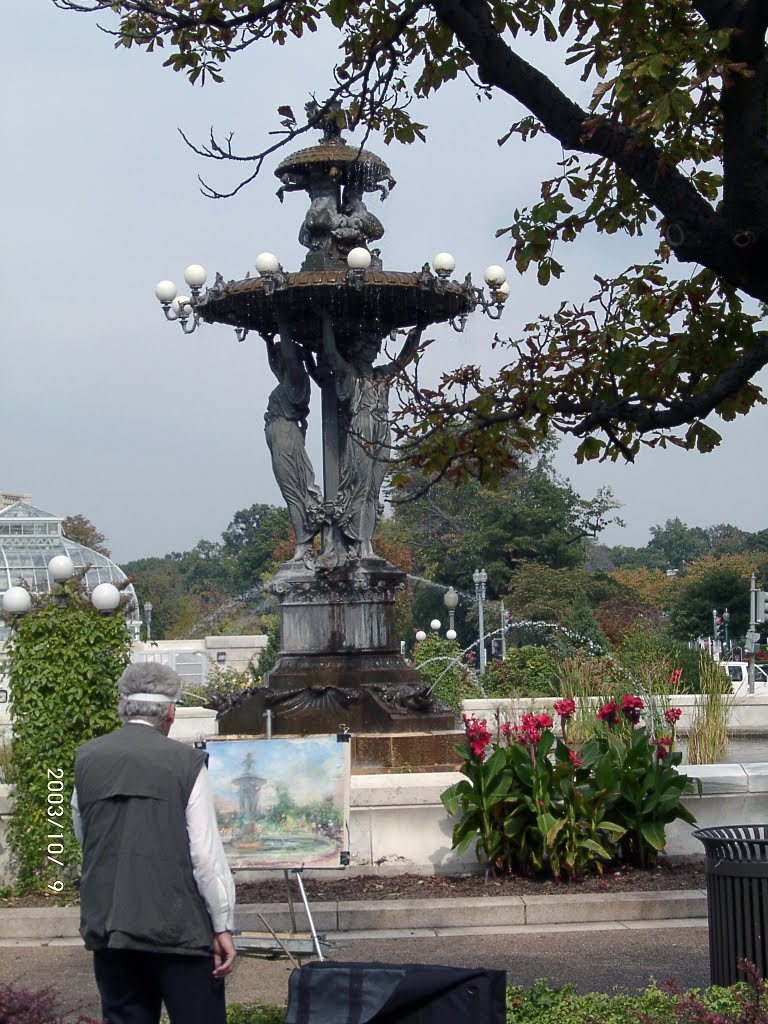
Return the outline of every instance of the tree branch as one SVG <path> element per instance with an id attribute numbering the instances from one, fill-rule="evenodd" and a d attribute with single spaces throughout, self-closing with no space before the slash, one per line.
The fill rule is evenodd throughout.
<path id="1" fill-rule="evenodd" d="M 523 104 L 565 148 L 605 157 L 621 170 L 664 216 L 668 224 L 674 224 L 674 253 L 681 261 L 698 262 L 712 269 L 731 283 L 757 298 L 768 300 L 768 282 L 763 274 L 755 274 L 754 256 L 744 259 L 733 244 L 727 224 L 680 171 L 662 162 L 662 153 L 631 131 L 595 118 L 567 96 L 541 72 L 528 63 L 510 48 L 494 26 L 485 0 L 435 0 L 434 7 L 439 19 L 450 27 L 475 62 L 482 80 L 500 89 Z"/>

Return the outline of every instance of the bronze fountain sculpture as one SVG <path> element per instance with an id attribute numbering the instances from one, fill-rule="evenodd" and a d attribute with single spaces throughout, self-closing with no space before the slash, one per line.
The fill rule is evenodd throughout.
<path id="1" fill-rule="evenodd" d="M 267 404 L 265 431 L 275 476 L 289 511 L 296 542 L 293 558 L 282 565 L 269 586 L 281 606 L 281 654 L 258 693 L 220 716 L 220 733 L 262 734 L 267 710 L 275 733 L 336 732 L 342 724 L 355 733 L 389 733 L 453 729 L 453 717 L 424 686 L 417 671 L 402 657 L 394 631 L 394 601 L 406 582 L 405 574 L 375 554 L 372 539 L 381 512 L 380 493 L 391 452 L 389 392 L 393 379 L 417 354 L 428 325 L 449 321 L 460 331 L 468 314 L 478 306 L 497 319 L 509 290 L 501 267 L 486 270 L 491 301 L 467 278 L 462 284 L 450 280 L 453 258 L 445 253 L 416 273 L 384 271 L 378 249 L 371 247 L 385 232 L 379 219 L 366 208 L 365 194 L 380 192 L 382 201 L 395 183 L 385 163 L 370 151 L 347 145 L 341 136 L 342 111 L 307 105 L 310 122 L 323 128 L 322 142 L 285 158 L 276 169 L 281 202 L 287 192 L 305 191 L 311 200 L 298 237 L 308 252 L 298 273 L 285 272 L 274 255 L 262 252 L 255 262 L 260 276 L 225 282 L 220 274 L 204 294 L 205 270 L 195 264 L 184 273 L 192 296 L 178 298 L 171 282 L 161 282 L 156 291 L 168 319 L 178 319 L 187 334 L 202 321 L 233 325 L 240 341 L 251 331 L 262 336 L 276 384 Z M 321 394 L 323 445 L 322 488 L 306 451 L 305 438 L 313 381 Z M 385 339 L 403 337 L 397 356 L 377 366 Z"/>

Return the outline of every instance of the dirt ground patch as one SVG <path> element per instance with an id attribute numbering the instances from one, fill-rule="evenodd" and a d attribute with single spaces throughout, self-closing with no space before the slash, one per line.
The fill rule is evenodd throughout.
<path id="1" fill-rule="evenodd" d="M 627 867 L 607 868 L 602 876 L 590 877 L 579 882 L 564 883 L 512 875 L 485 881 L 482 875 L 472 874 L 429 876 L 406 874 L 392 876 L 339 874 L 335 873 L 326 877 L 306 877 L 303 882 L 308 899 L 314 902 L 331 902 L 345 900 L 387 900 L 425 898 L 476 898 L 541 894 L 656 891 L 678 889 L 704 889 L 706 885 L 703 857 L 686 857 L 668 861 L 661 858 L 657 867 L 649 872 Z M 286 903 L 286 888 L 283 878 L 237 884 L 237 904 Z M 0 907 L 41 907 L 77 903 L 77 894 L 74 890 L 63 898 L 52 893 L 51 897 L 39 895 L 0 900 Z"/>
<path id="2" fill-rule="evenodd" d="M 475 898 L 539 894 L 655 891 L 678 889 L 705 889 L 704 861 L 701 857 L 677 858 L 671 862 L 661 859 L 655 870 L 643 871 L 628 867 L 606 869 L 602 877 L 591 877 L 580 882 L 561 883 L 518 876 L 511 876 L 485 881 L 482 875 L 423 876 L 410 874 L 391 876 L 350 876 L 303 879 L 308 900 L 315 902 L 345 900 L 387 900 L 425 898 Z M 238 903 L 284 902 L 287 897 L 284 880 L 265 881 L 237 885 Z"/>

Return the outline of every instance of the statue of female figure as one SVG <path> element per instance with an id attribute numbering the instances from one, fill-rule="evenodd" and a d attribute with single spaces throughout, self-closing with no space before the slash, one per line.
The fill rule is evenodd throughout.
<path id="1" fill-rule="evenodd" d="M 270 395 L 265 416 L 265 434 L 271 456 L 274 475 L 287 506 L 296 538 L 296 548 L 292 561 L 303 561 L 311 552 L 313 539 L 318 530 L 323 498 L 320 490 L 315 484 L 313 467 L 306 452 L 305 441 L 311 385 L 309 377 L 287 324 L 281 319 L 279 323 L 279 344 L 272 338 L 265 338 L 270 368 L 279 382 Z"/>
<path id="2" fill-rule="evenodd" d="M 334 504 L 337 510 L 336 524 L 346 543 L 349 555 L 354 558 L 376 557 L 371 543 L 376 524 L 382 512 L 379 496 L 390 458 L 391 438 L 388 401 L 392 378 L 415 356 L 424 328 L 419 324 L 411 330 L 398 357 L 384 366 L 374 367 L 373 362 L 378 354 L 380 343 L 378 336 L 362 334 L 349 352 L 349 361 L 338 352 L 330 317 L 323 315 L 323 351 L 333 374 L 345 425 L 341 460 L 339 490 Z"/>

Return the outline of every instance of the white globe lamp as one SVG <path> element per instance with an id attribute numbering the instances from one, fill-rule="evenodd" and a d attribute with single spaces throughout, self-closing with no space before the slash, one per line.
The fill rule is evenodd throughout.
<path id="1" fill-rule="evenodd" d="M 368 269 L 370 267 L 372 259 L 371 253 L 365 247 L 356 247 L 349 251 L 347 258 L 347 263 L 350 269 L 360 271 Z"/>
<path id="2" fill-rule="evenodd" d="M 47 567 L 49 576 L 56 582 L 62 583 L 71 578 L 75 572 L 75 565 L 71 558 L 66 555 L 59 555 L 53 557 L 49 562 Z"/>
<path id="3" fill-rule="evenodd" d="M 166 280 L 161 280 L 155 287 L 155 296 L 161 303 L 166 304 L 171 303 L 176 296 L 177 292 L 176 286 L 172 281 Z"/>
<path id="4" fill-rule="evenodd" d="M 2 605 L 5 612 L 9 614 L 18 615 L 24 614 L 30 610 L 31 606 L 31 595 L 26 589 L 20 586 L 12 586 L 7 590 L 3 596 Z"/>
<path id="5" fill-rule="evenodd" d="M 449 641 L 453 641 L 457 639 L 457 634 L 455 630 L 449 629 L 446 633 L 446 637 Z"/>
<path id="6" fill-rule="evenodd" d="M 255 262 L 256 269 L 261 275 L 277 273 L 280 265 L 276 256 L 270 252 L 263 252 L 257 255 Z"/>
<path id="7" fill-rule="evenodd" d="M 422 643 L 426 638 L 426 633 L 422 630 L 418 630 L 415 635 L 416 642 Z"/>
<path id="8" fill-rule="evenodd" d="M 441 621 L 437 619 L 433 619 L 430 623 L 430 629 L 436 632 L 440 630 L 441 626 Z"/>
<path id="9" fill-rule="evenodd" d="M 171 308 L 176 315 L 181 318 L 186 318 L 191 314 L 192 310 L 191 301 L 189 296 L 181 295 L 183 296 L 177 296 L 171 303 Z"/>
<path id="10" fill-rule="evenodd" d="M 510 287 L 509 283 L 505 281 L 502 285 L 498 287 L 494 290 L 494 294 L 497 301 L 501 302 L 505 302 L 509 296 L 510 292 Z"/>
<path id="11" fill-rule="evenodd" d="M 184 277 L 185 281 L 190 288 L 199 289 L 204 285 L 207 279 L 207 271 L 201 265 L 193 264 L 186 268 L 184 272 Z"/>
<path id="12" fill-rule="evenodd" d="M 446 276 L 452 273 L 455 269 L 456 261 L 453 255 L 447 252 L 439 252 L 434 257 L 432 263 L 434 269 L 437 274 L 441 276 Z"/>
<path id="13" fill-rule="evenodd" d="M 94 607 L 97 611 L 104 612 L 114 611 L 118 606 L 120 602 L 120 592 L 113 584 L 105 582 L 97 585 L 93 590 L 91 594 L 91 601 Z"/>
<path id="14" fill-rule="evenodd" d="M 484 279 L 487 285 L 493 289 L 497 289 L 505 283 L 506 279 L 506 272 L 503 267 L 496 265 L 491 265 L 485 269 Z"/>

